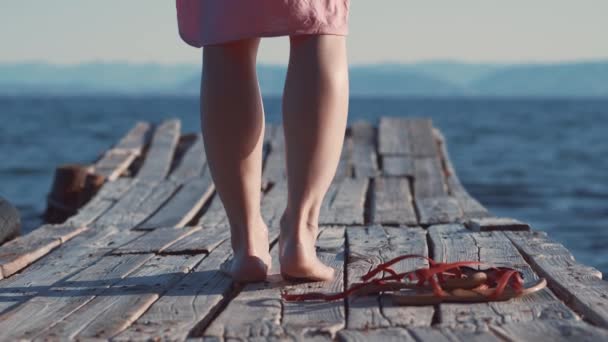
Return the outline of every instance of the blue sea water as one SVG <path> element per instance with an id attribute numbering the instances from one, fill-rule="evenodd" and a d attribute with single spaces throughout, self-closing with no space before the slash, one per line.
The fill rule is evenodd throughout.
<path id="1" fill-rule="evenodd" d="M 549 232 L 550 236 L 566 245 L 580 261 L 608 273 L 608 100 L 586 99 L 496 99 L 474 98 L 417 99 L 407 98 L 351 98 L 350 120 L 364 119 L 374 121 L 383 115 L 431 117 L 447 138 L 450 154 L 459 176 L 469 191 L 495 214 L 517 218 L 533 224 L 534 228 Z M 88 163 L 115 142 L 138 120 L 157 122 L 172 116 L 182 119 L 184 131 L 193 132 L 199 129 L 198 98 L 192 97 L 0 97 L 0 195 L 17 205 L 24 218 L 24 232 L 41 225 L 40 217 L 45 207 L 45 197 L 51 185 L 54 168 L 60 163 Z M 280 98 L 265 98 L 267 121 L 280 123 Z"/>

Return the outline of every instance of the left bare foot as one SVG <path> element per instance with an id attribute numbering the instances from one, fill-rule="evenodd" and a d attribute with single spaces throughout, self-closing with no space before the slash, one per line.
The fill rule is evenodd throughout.
<path id="1" fill-rule="evenodd" d="M 281 232 L 279 242 L 279 259 L 281 266 L 281 274 L 285 280 L 292 280 L 299 281 L 303 280 L 312 281 L 328 281 L 334 278 L 334 269 L 324 264 L 317 258 L 315 245 L 318 230 L 317 227 L 301 229 L 299 233 L 290 226 L 289 219 L 284 214 L 281 220 Z"/>

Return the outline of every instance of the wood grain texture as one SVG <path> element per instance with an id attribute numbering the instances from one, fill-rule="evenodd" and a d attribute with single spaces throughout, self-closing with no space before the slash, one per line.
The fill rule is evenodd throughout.
<path id="1" fill-rule="evenodd" d="M 277 240 L 280 230 L 280 219 L 286 207 L 287 185 L 285 181 L 274 184 L 262 197 L 261 210 L 262 216 L 268 228 L 269 236 L 269 241 L 272 243 L 276 238 Z"/>
<path id="2" fill-rule="evenodd" d="M 137 157 L 138 153 L 127 152 L 120 150 L 109 150 L 104 154 L 100 160 L 95 163 L 92 170 L 95 174 L 104 176 L 106 181 L 113 181 L 117 179 L 128 170 L 129 167 Z"/>
<path id="3" fill-rule="evenodd" d="M 368 183 L 368 179 L 359 179 L 346 178 L 332 183 L 326 195 L 321 208 L 319 223 L 323 225 L 361 225 L 364 221 L 364 207 Z"/>
<path id="4" fill-rule="evenodd" d="M 94 197 L 89 202 L 79 209 L 77 214 L 69 218 L 65 223 L 77 226 L 83 226 L 88 225 L 110 209 L 127 191 L 133 184 L 132 179 L 128 178 L 123 178 L 110 182 L 106 182 Z"/>
<path id="5" fill-rule="evenodd" d="M 149 141 L 151 130 L 151 125 L 146 122 L 137 122 L 135 126 L 118 142 L 114 149 L 131 151 L 135 152 L 139 154 Z"/>
<path id="6" fill-rule="evenodd" d="M 509 218 L 489 217 L 484 218 L 477 218 L 468 220 L 466 224 L 468 228 L 474 231 L 502 231 L 506 230 L 519 231 L 529 231 L 531 227 L 527 224 L 515 219 Z"/>
<path id="7" fill-rule="evenodd" d="M 113 226 L 128 229 L 134 228 L 152 215 L 172 196 L 179 186 L 171 181 L 163 181 L 159 183 L 149 183 L 137 181 L 127 192 L 109 211 L 104 214 L 95 222 L 95 226 L 102 227 Z"/>
<path id="8" fill-rule="evenodd" d="M 419 217 L 419 223 L 423 225 L 450 223 L 454 223 L 460 221 L 462 214 L 460 207 L 456 199 L 448 196 L 443 197 L 427 198 L 416 198 L 415 202 Z"/>
<path id="9" fill-rule="evenodd" d="M 281 325 L 282 310 L 281 291 L 286 284 L 278 273 L 280 266 L 278 262 L 278 249 L 276 245 L 271 250 L 272 261 L 271 274 L 266 282 L 248 284 L 236 289 L 240 291 L 236 297 L 232 298 L 222 312 L 207 326 L 203 326 L 191 337 L 203 337 L 207 340 L 258 340 L 279 339 L 285 335 Z"/>
<path id="10" fill-rule="evenodd" d="M 448 327 L 441 327 L 425 328 L 421 327 L 417 328 L 408 329 L 409 333 L 413 336 L 416 341 L 448 342 L 502 342 L 503 340 L 495 335 L 488 331 L 472 331 L 457 329 L 452 329 Z"/>
<path id="11" fill-rule="evenodd" d="M 410 156 L 404 155 L 387 155 L 382 157 L 382 172 L 385 177 L 393 176 L 394 177 L 414 177 L 415 172 L 414 167 L 414 158 Z"/>
<path id="12" fill-rule="evenodd" d="M 379 122 L 378 145 L 378 150 L 380 154 L 387 155 L 405 155 L 410 154 L 411 142 L 409 141 L 408 126 L 406 119 L 391 117 L 382 117 Z"/>
<path id="13" fill-rule="evenodd" d="M 45 225 L 23 236 L 18 237 L 0 246 L 0 278 L 6 278 L 21 270 L 29 265 L 33 262 L 47 254 L 52 250 L 73 237 L 87 229 L 87 227 L 79 227 L 68 225 Z"/>
<path id="14" fill-rule="evenodd" d="M 348 227 L 347 232 L 348 255 L 347 260 L 347 288 L 361 281 L 361 277 L 376 266 L 400 255 L 411 254 L 427 255 L 426 232 L 420 228 L 392 227 L 392 228 L 376 225 L 364 227 Z M 395 327 L 430 326 L 434 312 L 433 306 L 416 307 L 396 306 L 391 301 L 380 296 L 354 297 L 348 300 L 347 329 L 362 330 Z M 398 272 L 405 272 L 424 267 L 428 267 L 427 261 L 423 259 L 406 259 L 394 265 L 393 269 Z"/>
<path id="15" fill-rule="evenodd" d="M 149 140 L 151 128 L 150 124 L 146 122 L 138 122 L 118 143 L 118 144 L 103 154 L 101 158 L 94 164 L 91 171 L 98 175 L 103 175 L 107 181 L 112 182 L 126 172 L 136 158 L 141 155 L 142 151 L 147 144 Z"/>
<path id="16" fill-rule="evenodd" d="M 97 295 L 143 264 L 153 255 L 140 255 L 138 256 L 108 256 L 72 276 L 58 282 L 40 292 L 35 296 L 15 309 L 3 314 L 0 318 L 0 339 L 4 340 L 27 339 L 42 335 L 46 337 L 57 338 L 66 336 L 58 336 L 48 329 L 90 301 Z"/>
<path id="17" fill-rule="evenodd" d="M 334 334 L 336 330 L 344 325 L 344 310 L 341 302 L 320 304 L 316 303 L 286 303 L 281 300 L 281 291 L 334 291 L 342 288 L 342 269 L 344 254 L 344 228 L 334 227 L 328 228 L 322 227 L 320 233 L 317 247 L 320 259 L 337 268 L 337 277 L 331 282 L 312 283 L 291 285 L 283 281 L 278 274 L 272 274 L 265 283 L 246 284 L 239 293 L 207 328 L 194 336 L 203 336 L 207 339 L 230 339 L 251 340 L 316 338 L 325 339 Z M 276 273 L 280 268 L 278 261 L 278 249 L 276 245 L 271 250 L 273 263 L 272 268 Z"/>
<path id="18" fill-rule="evenodd" d="M 232 282 L 230 278 L 219 271 L 220 265 L 230 257 L 231 253 L 230 243 L 226 242 L 215 249 L 198 265 L 178 283 L 172 287 L 149 308 L 142 316 L 123 332 L 113 339 L 117 341 L 150 340 L 185 340 L 190 332 L 197 327 L 201 328 L 206 327 L 221 308 L 218 304 L 224 300 L 232 291 Z"/>
<path id="19" fill-rule="evenodd" d="M 196 134 L 188 149 L 183 153 L 178 163 L 171 172 L 168 178 L 169 179 L 177 183 L 182 184 L 188 182 L 189 180 L 198 178 L 203 175 L 207 163 L 202 134 Z"/>
<path id="20" fill-rule="evenodd" d="M 197 225 L 209 227 L 220 226 L 230 226 L 226 212 L 224 207 L 218 194 L 217 193 L 211 198 L 209 206 L 198 221 Z"/>
<path id="21" fill-rule="evenodd" d="M 168 120 L 159 125 L 154 134 L 149 148 L 144 161 L 137 173 L 136 178 L 142 180 L 150 182 L 163 180 L 167 175 L 171 167 L 174 153 L 180 135 L 181 121 L 174 119 Z"/>
<path id="22" fill-rule="evenodd" d="M 417 158 L 413 160 L 414 164 L 414 193 L 417 198 L 423 198 L 447 196 L 448 192 L 440 160 L 437 158 Z"/>
<path id="23" fill-rule="evenodd" d="M 191 179 L 181 186 L 177 192 L 155 213 L 149 218 L 141 224 L 137 226 L 137 229 L 144 230 L 152 230 L 161 227 L 175 227 L 184 226 L 188 224 L 202 208 L 205 203 L 209 200 L 213 192 L 214 186 L 210 175 L 207 171 L 203 177 Z"/>
<path id="24" fill-rule="evenodd" d="M 415 157 L 433 157 L 438 154 L 437 147 L 433 136 L 432 125 L 432 121 L 428 119 L 418 118 L 410 118 L 382 117 L 380 120 L 378 137 L 379 145 L 379 153 L 389 155 L 409 155 Z"/>
<path id="25" fill-rule="evenodd" d="M 286 335 L 296 340 L 306 339 L 318 337 L 333 338 L 337 332 L 345 326 L 345 310 L 343 301 L 323 302 L 284 302 L 281 324 Z M 317 243 L 317 255 L 321 261 L 335 270 L 335 276 L 333 280 L 324 282 L 306 283 L 286 286 L 284 290 L 291 293 L 326 292 L 339 292 L 344 290 L 344 268 L 345 250 L 344 227 L 326 227 L 321 230 Z"/>
<path id="26" fill-rule="evenodd" d="M 334 177 L 334 182 L 342 179 L 349 178 L 353 176 L 353 139 L 349 136 L 345 136 L 340 157 Z"/>
<path id="27" fill-rule="evenodd" d="M 133 231 L 121 232 L 115 228 L 106 229 L 90 229 L 83 232 L 24 269 L 9 278 L 0 281 L 0 313 L 5 312 L 10 308 L 26 301 L 65 277 L 85 268 L 94 263 L 102 256 L 112 249 L 125 243 L 142 233 Z"/>
<path id="28" fill-rule="evenodd" d="M 544 234 L 540 232 L 503 232 L 525 257 L 536 272 L 547 279 L 550 288 L 564 301 L 591 322 L 604 328 L 608 328 L 608 283 L 602 279 L 602 274 L 596 269 L 578 263 L 566 247 L 550 239 Z"/>
<path id="29" fill-rule="evenodd" d="M 515 341 L 553 341 L 557 342 L 561 341 L 565 342 L 570 341 L 604 341 L 608 340 L 608 331 L 591 325 L 585 322 L 569 320 L 555 320 L 546 320 L 507 324 L 502 326 L 491 326 L 491 330 L 498 336 L 506 340 Z"/>
<path id="30" fill-rule="evenodd" d="M 410 147 L 410 155 L 417 157 L 436 157 L 438 154 L 438 147 L 434 138 L 432 121 L 430 119 L 422 118 L 407 119 L 409 140 L 411 142 Z"/>
<path id="31" fill-rule="evenodd" d="M 337 335 L 337 340 L 343 342 L 358 342 L 375 341 L 398 342 L 404 341 L 405 342 L 413 342 L 417 341 L 404 329 L 396 328 L 386 328 L 388 329 L 368 330 L 363 331 L 347 329 L 345 330 L 341 330 Z"/>
<path id="32" fill-rule="evenodd" d="M 513 322 L 522 322 L 543 319 L 579 319 L 576 315 L 566 306 L 547 288 L 536 293 L 504 302 L 478 303 L 465 304 L 445 303 L 439 305 L 441 326 L 472 331 L 481 331 L 488 330 L 488 324 L 501 325 Z M 451 262 L 464 260 L 479 261 L 494 266 L 503 266 L 515 268 L 523 274 L 524 281 L 528 284 L 536 281 L 538 277 L 510 241 L 500 232 L 471 232 L 461 225 L 437 225 L 429 228 L 429 235 L 431 243 L 431 250 L 435 260 L 442 262 Z"/>
<path id="33" fill-rule="evenodd" d="M 371 123 L 364 121 L 355 121 L 350 127 L 352 143 L 352 161 L 353 173 L 355 177 L 360 178 L 366 177 L 371 178 L 375 177 L 379 173 L 376 149 L 376 128 Z"/>
<path id="34" fill-rule="evenodd" d="M 405 178 L 393 178 L 377 177 L 373 183 L 374 195 L 371 207 L 371 218 L 372 222 L 382 224 L 403 224 L 414 225 L 418 222 L 413 203 L 409 180 Z"/>
<path id="35" fill-rule="evenodd" d="M 159 253 L 176 242 L 184 238 L 185 238 L 201 229 L 201 227 L 191 227 L 177 228 L 169 227 L 167 228 L 159 228 L 149 232 L 125 245 L 120 247 L 113 251 L 113 254 L 126 254 L 149 253 Z"/>
<path id="36" fill-rule="evenodd" d="M 166 248 L 163 249 L 159 252 L 166 254 L 193 254 L 208 253 L 213 250 L 219 245 L 230 238 L 230 227 L 224 226 L 214 226 L 210 227 L 203 227 L 200 229 L 196 230 L 191 234 L 183 238 L 178 240 Z"/>
<path id="37" fill-rule="evenodd" d="M 262 178 L 262 185 L 265 189 L 269 184 L 284 181 L 286 177 L 285 142 L 283 128 L 279 126 L 273 126 L 266 130 L 267 150 L 267 154 L 264 163 Z"/>
<path id="38" fill-rule="evenodd" d="M 68 316 L 64 318 L 54 327 L 48 333 L 58 336 L 80 339 L 97 338 L 109 338 L 116 335 L 128 327 L 135 321 L 164 293 L 183 278 L 204 257 L 200 255 L 194 256 L 182 255 L 176 256 L 155 256 L 134 272 L 105 289 L 93 299 Z"/>

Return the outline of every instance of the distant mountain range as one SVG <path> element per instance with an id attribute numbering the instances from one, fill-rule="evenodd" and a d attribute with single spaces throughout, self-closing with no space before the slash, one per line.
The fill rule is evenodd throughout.
<path id="1" fill-rule="evenodd" d="M 477 64 L 446 61 L 436 61 L 406 64 L 355 65 L 350 68 L 351 95 L 360 96 L 445 96 L 590 97 L 608 97 L 608 61 L 580 62 L 545 64 Z M 135 95 L 146 94 L 198 94 L 200 79 L 200 65 L 175 65 L 108 63 L 92 63 L 76 65 L 55 65 L 39 63 L 0 64 L 0 95 L 30 95 L 34 94 L 55 95 L 121 94 Z M 257 70 L 264 95 L 281 95 L 286 71 L 284 66 L 260 65 Z"/>

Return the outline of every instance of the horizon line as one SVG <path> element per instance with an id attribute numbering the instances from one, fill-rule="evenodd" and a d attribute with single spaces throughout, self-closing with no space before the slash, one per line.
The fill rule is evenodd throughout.
<path id="1" fill-rule="evenodd" d="M 601 58 L 589 58 L 567 59 L 559 61 L 553 60 L 536 60 L 511 62 L 507 61 L 473 61 L 447 58 L 443 59 L 427 59 L 412 61 L 389 61 L 391 60 L 362 63 L 349 63 L 349 67 L 380 66 L 382 65 L 387 66 L 391 65 L 396 66 L 431 64 L 451 64 L 474 65 L 499 66 L 538 65 L 559 65 L 570 64 L 593 63 L 608 63 L 608 56 Z M 200 63 L 183 62 L 136 61 L 116 59 L 112 60 L 94 59 L 77 62 L 62 62 L 39 60 L 14 60 L 0 61 L 0 65 L 43 65 L 60 67 L 64 67 L 88 65 L 139 65 L 137 66 L 145 65 L 164 66 L 168 67 L 173 66 L 198 66 Z M 277 66 L 286 67 L 287 63 L 274 63 L 260 62 L 257 66 Z"/>

